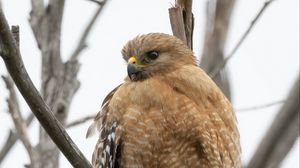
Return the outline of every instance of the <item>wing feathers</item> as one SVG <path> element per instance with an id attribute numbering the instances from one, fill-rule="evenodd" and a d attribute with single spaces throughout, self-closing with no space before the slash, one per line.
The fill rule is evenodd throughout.
<path id="1" fill-rule="evenodd" d="M 118 159 L 117 158 L 116 159 L 118 150 L 117 150 L 119 146 L 117 142 L 116 141 L 116 131 L 117 123 L 113 123 L 110 127 L 107 127 L 107 126 L 101 131 L 99 139 L 96 146 L 95 150 L 93 154 L 92 163 L 94 167 L 99 168 L 117 168 L 119 164 L 117 162 Z"/>
<path id="2" fill-rule="evenodd" d="M 102 108 L 101 110 L 96 116 L 93 123 L 88 129 L 86 137 L 87 136 L 88 137 L 92 136 L 95 132 L 96 128 L 98 130 L 100 134 L 99 139 L 96 146 L 93 154 L 92 161 L 93 167 L 98 168 L 118 168 L 119 162 L 118 164 L 119 161 L 117 153 L 121 151 L 118 150 L 119 144 L 119 139 L 116 134 L 116 129 L 118 124 L 116 122 L 112 123 L 106 123 L 107 115 L 109 112 L 109 105 L 110 101 L 115 93 L 121 85 L 119 85 L 108 94 L 105 98 L 102 104 Z"/>

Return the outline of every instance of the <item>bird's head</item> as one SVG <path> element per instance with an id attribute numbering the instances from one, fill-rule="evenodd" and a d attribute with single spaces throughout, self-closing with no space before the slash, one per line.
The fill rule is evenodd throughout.
<path id="1" fill-rule="evenodd" d="M 128 64 L 127 66 L 127 70 L 129 78 L 133 81 L 140 81 L 152 76 L 157 75 L 162 75 L 169 72 L 174 70 L 184 65 L 191 64 L 195 65 L 196 61 L 192 51 L 179 39 L 171 35 L 160 33 L 152 33 L 149 34 L 138 36 L 128 42 L 127 43 L 122 50 L 123 57 Z"/>

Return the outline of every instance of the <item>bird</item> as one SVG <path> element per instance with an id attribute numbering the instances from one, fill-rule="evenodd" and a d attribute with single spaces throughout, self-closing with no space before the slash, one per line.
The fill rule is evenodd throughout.
<path id="1" fill-rule="evenodd" d="M 99 137 L 92 156 L 92 165 L 96 168 L 199 168 L 241 168 L 241 158 L 240 136 L 237 126 L 237 120 L 231 104 L 211 78 L 198 66 L 193 52 L 179 39 L 174 36 L 162 33 L 148 33 L 150 34 L 139 35 L 128 42 L 121 51 L 123 58 L 127 64 L 127 75 L 122 83 L 110 92 L 103 101 L 101 110 L 97 114 L 87 132 L 87 137 L 98 131 Z"/>

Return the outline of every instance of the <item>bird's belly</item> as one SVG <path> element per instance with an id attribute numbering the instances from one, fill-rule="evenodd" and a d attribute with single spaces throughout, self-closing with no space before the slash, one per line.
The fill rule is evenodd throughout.
<path id="1" fill-rule="evenodd" d="M 197 146 L 195 140 L 181 136 L 180 130 L 175 130 L 177 125 L 181 125 L 180 121 L 174 120 L 165 116 L 161 109 L 151 109 L 147 114 L 143 114 L 136 110 L 130 111 L 123 116 L 126 124 L 122 125 L 123 129 L 121 148 L 122 146 L 121 163 L 122 167 L 132 167 L 153 168 L 157 167 L 161 168 L 192 167 L 205 167 L 204 165 L 200 166 L 202 161 L 200 157 L 201 153 L 200 149 Z"/>

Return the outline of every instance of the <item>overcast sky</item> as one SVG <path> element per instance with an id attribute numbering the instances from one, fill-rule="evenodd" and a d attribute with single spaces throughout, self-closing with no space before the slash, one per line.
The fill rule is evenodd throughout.
<path id="1" fill-rule="evenodd" d="M 237 109 L 250 107 L 285 99 L 298 74 L 299 68 L 299 0 L 276 0 L 269 7 L 238 51 L 230 61 L 227 66 L 229 70 L 233 95 L 233 106 Z M 121 56 L 120 51 L 123 45 L 130 39 L 139 34 L 154 32 L 162 32 L 171 34 L 168 16 L 168 8 L 172 6 L 173 0 L 153 0 L 149 1 L 141 0 L 110 0 L 94 28 L 88 40 L 89 48 L 82 53 L 80 60 L 82 64 L 79 76 L 81 83 L 80 89 L 76 95 L 70 110 L 69 121 L 98 112 L 101 102 L 108 92 L 122 82 L 126 74 L 126 65 Z M 11 25 L 20 25 L 21 51 L 25 65 L 36 86 L 40 87 L 40 55 L 33 37 L 28 21 L 30 9 L 30 1 L 12 0 L 2 0 L 4 11 L 8 20 Z M 244 112 L 237 112 L 242 148 L 242 159 L 244 163 L 248 162 L 255 150 L 262 137 L 270 125 L 281 105 L 277 105 L 268 108 Z M 97 5 L 86 0 L 66 0 L 62 34 L 62 54 L 64 59 L 69 58 L 76 45 L 84 27 L 96 9 Z M 229 53 L 263 4 L 263 0 L 240 0 L 236 3 L 225 53 Z M 194 43 L 195 55 L 199 58 L 202 48 L 205 18 L 205 0 L 194 0 L 194 9 L 195 22 Z M 97 137 L 85 139 L 86 130 L 91 122 L 78 126 L 67 131 L 88 159 L 90 159 Z M 0 148 L 7 136 L 8 130 L 14 127 L 8 114 L 5 99 L 8 94 L 2 81 L 0 81 Z M 0 167 L 20 167 L 29 162 L 28 156 L 21 143 L 18 143 Z M 293 149 L 283 163 L 282 168 L 299 168 L 299 138 Z M 37 121 L 30 128 L 30 137 L 33 143 L 37 144 L 38 134 Z M 21 107 L 24 116 L 28 114 L 29 109 L 20 95 Z M 72 167 L 62 155 L 61 160 L 61 167 Z M 0 60 L 0 74 L 6 74 L 4 63 Z"/>

